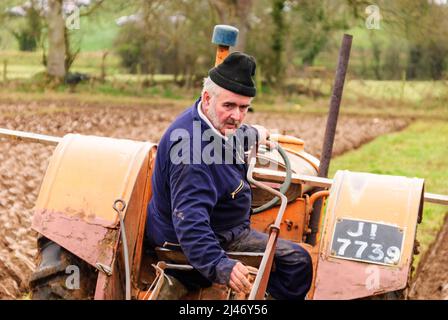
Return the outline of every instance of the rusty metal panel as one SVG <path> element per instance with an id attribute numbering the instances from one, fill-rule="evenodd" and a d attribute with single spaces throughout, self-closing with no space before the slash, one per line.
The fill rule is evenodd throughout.
<path id="1" fill-rule="evenodd" d="M 123 273 L 118 272 L 114 272 L 113 274 L 109 276 L 102 272 L 99 272 L 98 275 L 97 285 L 96 286 L 94 300 L 125 300 L 125 292 L 124 285 L 125 281 L 124 279 Z"/>
<path id="2" fill-rule="evenodd" d="M 114 243 L 116 243 L 118 238 L 118 233 L 116 229 L 104 228 L 103 221 L 94 218 L 86 222 L 82 217 L 75 215 L 70 215 L 66 212 L 54 211 L 47 209 L 36 209 L 33 221 L 32 228 L 46 237 L 50 239 L 95 267 L 97 262 L 110 266 L 113 256 Z"/>
<path id="3" fill-rule="evenodd" d="M 289 240 L 297 242 L 302 242 L 303 238 L 307 231 L 307 221 L 309 217 L 306 211 L 306 206 L 304 198 L 299 198 L 287 206 L 280 227 L 280 237 L 283 239 Z M 268 210 L 255 214 L 251 215 L 251 228 L 258 231 L 267 233 L 269 231 L 269 227 L 274 223 L 278 213 L 279 207 L 277 206 Z"/>
<path id="4" fill-rule="evenodd" d="M 344 171 L 337 171 L 330 192 L 321 241 L 315 286 L 314 299 L 354 299 L 402 289 L 406 287 L 409 276 L 418 217 L 421 207 L 424 185 L 424 179 L 411 178 Z M 336 228 L 344 221 L 353 221 L 348 226 Z M 348 254 L 344 251 L 351 246 L 356 246 L 355 250 Z M 402 244 L 401 248 L 397 249 L 400 243 L 401 238 Z M 399 235 L 402 231 L 402 238 Z"/>
<path id="5" fill-rule="evenodd" d="M 32 228 L 94 266 L 100 263 L 112 269 L 115 249 L 117 245 L 119 234 L 118 230 L 119 220 L 112 206 L 115 200 L 120 198 L 129 203 L 132 197 L 138 179 L 143 178 L 146 182 L 150 152 L 156 146 L 152 143 L 101 137 L 70 134 L 64 137 L 55 150 L 44 177 L 36 204 Z M 141 212 L 144 189 L 134 201 L 140 202 L 127 207 L 124 212 L 126 225 L 126 216 L 133 211 Z M 135 245 L 135 240 L 131 240 L 131 245 Z M 132 230 L 131 236 L 136 237 Z"/>
<path id="6" fill-rule="evenodd" d="M 143 240 L 145 231 L 147 206 L 152 196 L 152 189 L 151 180 L 155 162 L 156 150 L 154 146 L 150 151 L 149 156 L 143 165 L 140 175 L 135 186 L 135 194 L 131 199 L 130 206 L 136 205 L 135 211 L 137 216 L 135 219 L 130 215 L 126 218 L 126 230 L 130 230 L 132 237 L 128 236 L 135 242 L 131 248 L 129 245 L 131 254 L 130 260 L 132 264 L 131 268 L 132 282 L 136 288 L 140 275 L 140 269 L 143 257 Z M 132 227 L 127 224 L 135 221 L 139 222 Z"/>
<path id="7" fill-rule="evenodd" d="M 226 285 L 219 284 L 215 283 L 214 283 L 209 287 L 200 289 L 199 294 L 198 300 L 229 300 L 229 298 L 231 294 L 231 289 Z"/>

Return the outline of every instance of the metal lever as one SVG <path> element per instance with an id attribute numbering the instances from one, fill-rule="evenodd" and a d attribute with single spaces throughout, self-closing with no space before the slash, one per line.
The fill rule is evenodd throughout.
<path id="1" fill-rule="evenodd" d="M 266 247 L 256 278 L 248 299 L 251 300 L 259 300 L 263 299 L 266 290 L 275 252 L 276 243 L 280 230 L 280 226 L 287 204 L 287 197 L 280 192 L 258 181 L 253 178 L 253 172 L 256 162 L 256 148 L 252 147 L 249 154 L 249 166 L 247 176 L 248 181 L 256 186 L 273 194 L 281 199 L 280 207 L 274 224 L 270 226 L 269 238 Z"/>
<path id="2" fill-rule="evenodd" d="M 123 250 L 125 269 L 126 292 L 126 300 L 131 300 L 130 272 L 129 257 L 128 251 L 127 240 L 124 222 L 122 214 L 126 207 L 126 203 L 123 199 L 118 199 L 114 201 L 113 208 L 117 213 L 119 217 L 120 223 L 120 229 L 122 240 L 123 246 Z"/>

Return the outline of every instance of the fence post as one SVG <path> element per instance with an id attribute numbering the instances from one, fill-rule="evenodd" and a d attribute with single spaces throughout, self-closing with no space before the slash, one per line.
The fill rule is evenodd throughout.
<path id="1" fill-rule="evenodd" d="M 106 73 L 106 59 L 109 53 L 108 51 L 105 51 L 102 56 L 101 70 L 101 74 L 100 78 L 102 83 L 104 83 L 106 79 L 107 74 Z"/>
<path id="2" fill-rule="evenodd" d="M 8 79 L 7 74 L 7 70 L 8 60 L 5 59 L 3 62 L 3 82 L 6 83 Z"/>

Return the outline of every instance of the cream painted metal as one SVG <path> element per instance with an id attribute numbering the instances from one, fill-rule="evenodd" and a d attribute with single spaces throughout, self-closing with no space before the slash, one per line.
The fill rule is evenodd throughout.
<path id="1" fill-rule="evenodd" d="M 304 151 L 304 146 L 305 144 L 303 140 L 296 137 L 286 135 L 272 134 L 270 138 L 271 141 L 281 144 L 282 148 L 287 152 L 292 172 L 298 174 L 314 177 L 318 176 L 319 160 L 310 154 Z M 257 153 L 257 165 L 255 169 L 270 169 L 275 172 L 285 170 L 285 164 L 283 159 L 277 150 L 264 151 Z M 309 192 L 313 186 L 302 184 L 301 192 Z M 262 181 L 269 181 L 269 176 L 258 175 L 258 178 Z M 299 184 L 297 181 L 291 181 L 295 184 Z M 272 165 L 275 167 L 268 167 Z M 270 181 L 276 181 L 276 179 Z M 278 182 L 284 182 L 283 181 L 277 181 Z"/>
<path id="2" fill-rule="evenodd" d="M 410 274 L 417 223 L 422 212 L 424 179 L 411 178 L 344 171 L 338 171 L 331 187 L 322 234 L 315 287 L 314 299 L 354 299 L 402 289 L 407 285 Z M 345 219 L 360 221 L 366 221 L 396 227 L 403 235 L 400 259 L 393 265 L 382 265 L 350 260 L 339 257 L 331 250 L 336 223 Z M 385 255 L 388 248 L 383 248 L 384 252 L 372 252 Z M 378 244 L 369 244 L 374 249 Z M 380 242 L 381 238 L 372 241 Z M 351 245 L 356 245 L 352 240 Z"/>
<path id="3" fill-rule="evenodd" d="M 143 203 L 147 203 L 150 188 L 149 181 L 151 170 L 150 165 L 155 153 L 156 145 L 148 142 L 141 142 L 123 139 L 116 139 L 103 137 L 68 134 L 61 139 L 52 156 L 43 180 L 36 204 L 32 228 L 96 267 L 98 263 L 112 268 L 112 254 L 117 238 L 119 227 L 119 219 L 112 206 L 117 199 L 123 199 L 127 205 L 123 218 L 130 223 L 134 219 L 126 219 L 127 215 L 144 216 L 139 214 L 147 209 Z M 135 221 L 137 225 L 144 221 Z M 134 241 L 129 246 L 133 249 Z M 133 239 L 133 235 L 129 235 L 129 239 Z"/>

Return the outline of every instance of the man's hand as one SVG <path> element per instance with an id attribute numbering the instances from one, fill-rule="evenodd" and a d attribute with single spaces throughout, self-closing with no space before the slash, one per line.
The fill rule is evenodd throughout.
<path id="1" fill-rule="evenodd" d="M 270 148 L 272 148 L 276 145 L 272 143 L 272 142 L 268 140 L 270 136 L 270 133 L 268 129 L 260 125 L 252 125 L 258 132 L 259 139 L 258 143 L 261 145 L 265 145 L 269 147 Z"/>
<path id="2" fill-rule="evenodd" d="M 246 293 L 250 293 L 251 288 L 252 286 L 248 279 L 249 272 L 248 268 L 241 263 L 242 262 L 237 262 L 233 268 L 231 273 L 230 276 L 229 285 L 234 291 L 238 293 L 242 292 Z"/>

